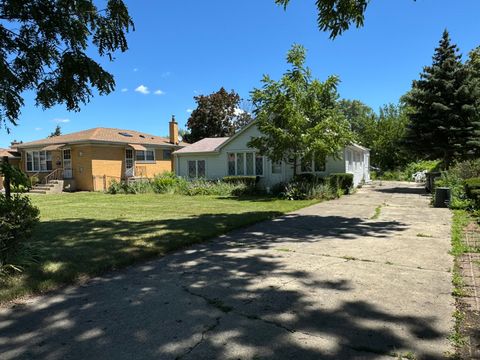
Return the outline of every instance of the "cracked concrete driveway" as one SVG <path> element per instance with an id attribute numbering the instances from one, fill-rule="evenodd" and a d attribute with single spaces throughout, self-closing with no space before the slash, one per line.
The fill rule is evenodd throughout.
<path id="1" fill-rule="evenodd" d="M 92 280 L 83 286 L 71 287 L 0 310 L 0 359 L 335 359 L 390 359 L 397 354 L 414 354 L 417 359 L 441 359 L 450 348 L 447 338 L 452 328 L 453 300 L 451 296 L 450 215 L 449 210 L 429 208 L 429 200 L 417 185 L 405 183 L 384 183 L 365 187 L 354 195 L 316 205 L 268 222 L 264 222 L 148 263 Z"/>

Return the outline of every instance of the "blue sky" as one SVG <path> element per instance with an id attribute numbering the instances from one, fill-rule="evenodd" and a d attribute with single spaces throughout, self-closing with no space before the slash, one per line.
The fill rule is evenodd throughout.
<path id="1" fill-rule="evenodd" d="M 246 99 L 253 87 L 258 87 L 263 73 L 278 79 L 286 68 L 285 54 L 294 42 L 304 45 L 308 51 L 308 65 L 312 68 L 314 76 L 322 80 L 332 73 L 341 78 L 340 95 L 345 98 L 358 99 L 376 109 L 383 104 L 396 101 L 411 87 L 411 81 L 417 77 L 423 66 L 428 65 L 444 28 L 448 29 L 464 55 L 480 44 L 480 28 L 478 24 L 479 0 L 394 0 L 373 0 L 368 8 L 364 28 L 350 30 L 333 41 L 317 30 L 314 0 L 292 0 L 287 12 L 275 5 L 273 0 L 181 0 L 171 1 L 149 0 L 126 0 L 137 30 L 129 35 L 129 52 L 117 54 L 115 62 L 102 61 L 106 68 L 114 74 L 117 86 L 116 91 L 108 96 L 97 96 L 78 113 L 68 111 L 60 106 L 45 111 L 34 106 L 33 94 L 25 94 L 26 100 L 18 126 L 11 128 L 11 135 L 1 130 L 0 147 L 5 147 L 14 139 L 28 141 L 45 137 L 59 124 L 66 133 L 99 126 L 132 129 L 159 135 L 168 134 L 168 120 L 174 113 L 182 128 L 189 117 L 188 110 L 196 107 L 193 98 L 196 94 L 209 94 L 223 86 L 228 90 L 233 89 Z M 134 91 L 139 88 L 149 91 Z"/>

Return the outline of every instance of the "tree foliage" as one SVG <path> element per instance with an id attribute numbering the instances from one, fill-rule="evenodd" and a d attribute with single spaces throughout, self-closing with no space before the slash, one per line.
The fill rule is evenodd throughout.
<path id="1" fill-rule="evenodd" d="M 62 135 L 61 130 L 61 128 L 58 124 L 55 129 L 48 137 L 50 138 Z"/>
<path id="2" fill-rule="evenodd" d="M 353 23 L 357 28 L 363 26 L 364 22 L 364 15 L 370 0 L 316 0 L 316 5 L 318 13 L 317 20 L 319 29 L 330 33 L 330 38 L 335 38 L 350 28 Z M 275 3 L 280 5 L 286 8 L 290 2 L 290 0 L 275 0 Z"/>
<path id="3" fill-rule="evenodd" d="M 195 142 L 207 137 L 225 137 L 233 135 L 239 128 L 251 121 L 251 116 L 246 111 L 242 111 L 239 107 L 241 100 L 240 96 L 234 91 L 228 92 L 222 87 L 220 90 L 209 95 L 201 95 L 193 97 L 197 104 L 197 109 L 193 110 L 187 122 L 187 127 L 188 131 L 182 134 L 184 140 L 190 143 Z"/>
<path id="4" fill-rule="evenodd" d="M 273 161 L 287 161 L 293 165 L 294 173 L 296 173 L 298 159 L 305 159 L 324 158 L 329 155 L 337 156 L 339 151 L 353 140 L 348 122 L 338 107 L 337 87 L 339 80 L 336 76 L 331 76 L 324 82 L 312 78 L 310 69 L 305 67 L 306 51 L 301 45 L 294 45 L 288 53 L 287 62 L 292 66 L 278 81 L 272 80 L 269 76 L 265 75 L 262 81 L 263 87 L 252 91 L 252 100 L 255 108 L 254 112 L 258 127 L 263 136 L 252 138 L 248 145 L 257 149 Z"/>
<path id="5" fill-rule="evenodd" d="M 454 159 L 463 159 L 479 154 L 479 148 L 479 87 L 472 68 L 476 66 L 476 57 L 472 56 L 471 66 L 463 64 L 457 46 L 451 42 L 448 32 L 445 30 L 439 44 L 434 53 L 432 65 L 425 67 L 418 80 L 414 81 L 411 91 L 404 97 L 409 109 L 410 124 L 407 131 L 406 146 L 417 156 L 428 159 L 443 159 L 445 166 L 448 167 Z"/>
<path id="6" fill-rule="evenodd" d="M 58 104 L 65 104 L 68 110 L 79 111 L 80 105 L 89 102 L 94 88 L 101 95 L 110 93 L 115 87 L 114 77 L 89 55 L 94 47 L 101 57 L 106 56 L 111 60 L 115 51 L 119 50 L 123 52 L 127 50 L 126 34 L 134 25 L 123 0 L 104 0 L 99 3 L 105 3 L 104 8 L 97 8 L 93 0 L 51 0 L 47 1 L 29 0 L 0 0 L 0 124 L 8 128 L 9 124 L 16 125 L 24 102 L 23 93 L 29 89 L 36 93 L 36 105 L 47 109 Z"/>
<path id="7" fill-rule="evenodd" d="M 411 159 L 402 147 L 402 143 L 408 123 L 408 119 L 404 105 L 398 105 L 390 104 L 382 106 L 377 114 L 368 106 L 357 100 L 352 100 L 342 99 L 339 103 L 342 111 L 348 120 L 355 137 L 355 141 L 371 150 L 371 164 L 383 170 L 391 170 L 405 166 Z"/>

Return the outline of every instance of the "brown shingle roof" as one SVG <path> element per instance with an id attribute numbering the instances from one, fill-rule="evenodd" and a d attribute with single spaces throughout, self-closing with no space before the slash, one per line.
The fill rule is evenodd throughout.
<path id="1" fill-rule="evenodd" d="M 113 143 L 132 144 L 155 145 L 172 145 L 168 138 L 153 135 L 132 130 L 99 127 L 82 131 L 34 141 L 23 143 L 18 145 L 19 148 L 57 144 L 62 144 L 90 142 L 102 142 Z M 183 146 L 188 145 L 185 143 L 180 143 L 179 146 Z"/>
<path id="2" fill-rule="evenodd" d="M 20 155 L 17 151 L 16 149 L 8 149 L 0 148 L 0 158 L 6 156 L 10 158 L 15 158 L 20 157 Z"/>
<path id="3" fill-rule="evenodd" d="M 228 137 L 221 137 L 217 138 L 205 138 L 199 141 L 194 143 L 174 152 L 175 154 L 194 153 L 212 152 L 216 150 L 220 146 L 230 138 Z"/>

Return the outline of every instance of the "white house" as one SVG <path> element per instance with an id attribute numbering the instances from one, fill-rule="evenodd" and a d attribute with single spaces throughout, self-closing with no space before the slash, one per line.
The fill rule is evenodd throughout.
<path id="1" fill-rule="evenodd" d="M 285 162 L 275 163 L 260 154 L 254 149 L 247 146 L 252 137 L 259 137 L 261 134 L 254 121 L 230 137 L 214 138 L 206 138 L 173 152 L 176 174 L 185 178 L 203 178 L 211 180 L 218 179 L 228 176 L 256 175 L 260 177 L 260 184 L 266 187 L 282 182 L 287 182 L 293 178 L 293 165 Z M 363 181 L 370 182 L 369 165 L 369 150 L 353 143 L 342 150 L 337 158 L 329 157 L 323 162 L 313 161 L 307 164 L 303 163 L 298 165 L 297 173 L 313 173 L 319 176 L 327 176 L 332 173 L 352 173 L 354 177 L 354 187 L 358 186 Z"/>

